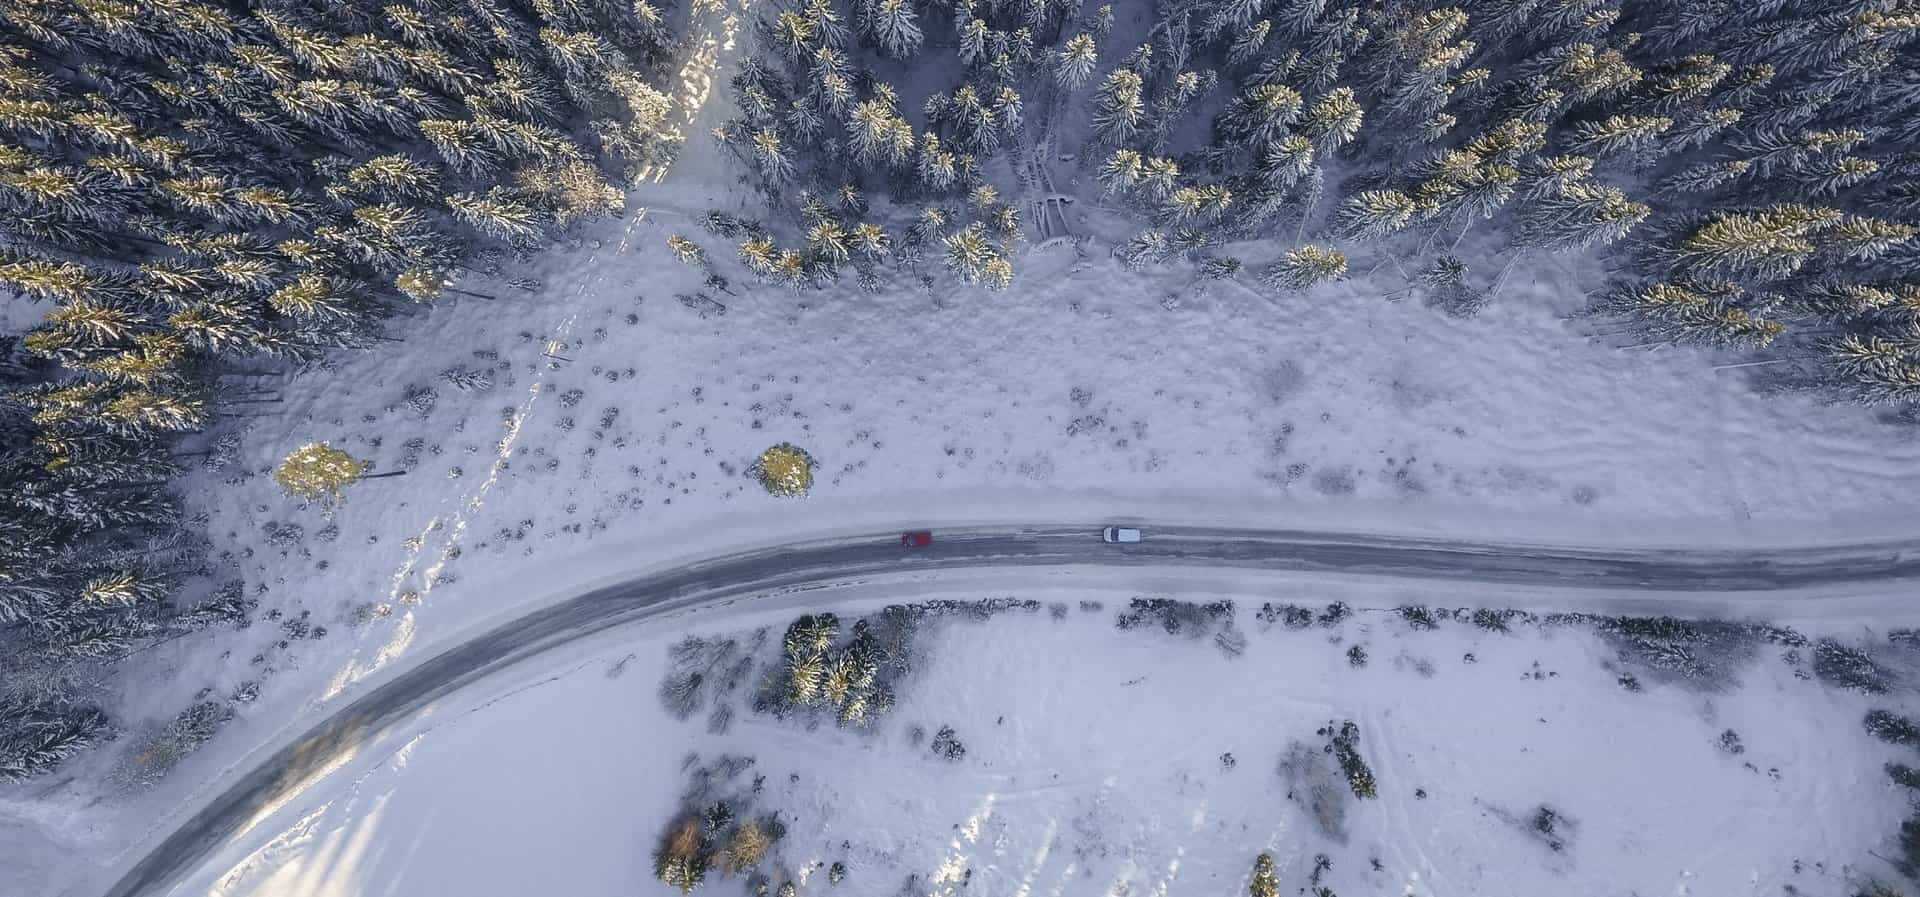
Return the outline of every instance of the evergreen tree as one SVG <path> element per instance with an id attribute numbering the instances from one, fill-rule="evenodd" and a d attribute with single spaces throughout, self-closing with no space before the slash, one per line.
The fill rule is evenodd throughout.
<path id="1" fill-rule="evenodd" d="M 106 716 L 97 708 L 28 703 L 18 698 L 0 696 L 0 782 L 21 780 L 59 765 L 64 760 L 88 746 L 108 730 Z"/>
<path id="2" fill-rule="evenodd" d="M 1122 67 L 1110 72 L 1101 87 L 1095 101 L 1094 123 L 1096 132 L 1103 141 L 1113 144 L 1120 144 L 1130 140 L 1138 131 L 1146 114 L 1143 93 L 1143 83 L 1138 73 Z"/>
<path id="3" fill-rule="evenodd" d="M 912 5 L 903 0 L 878 0 L 873 18 L 872 33 L 875 40 L 887 55 L 897 58 L 907 58 L 917 54 L 924 39 Z"/>
<path id="4" fill-rule="evenodd" d="M 1599 311 L 1633 316 L 1654 340 L 1681 344 L 1698 344 L 1724 348 L 1763 349 L 1786 330 L 1784 324 L 1762 318 L 1750 311 L 1736 306 L 1731 297 L 1717 296 L 1676 284 L 1658 283 L 1650 286 L 1616 291 L 1597 306 Z"/>
<path id="5" fill-rule="evenodd" d="M 347 487 L 369 476 L 366 472 L 369 466 L 346 452 L 332 447 L 326 442 L 307 443 L 287 456 L 274 470 L 274 481 L 290 495 L 304 499 L 336 502 L 341 500 Z M 401 473 L 397 471 L 390 474 L 380 474 L 372 476 L 389 476 Z"/>
<path id="6" fill-rule="evenodd" d="M 1263 852 L 1257 856 L 1252 880 L 1249 886 L 1249 897 L 1278 897 L 1278 883 L 1271 854 Z"/>
<path id="7" fill-rule="evenodd" d="M 1309 244 L 1289 251 L 1262 274 L 1261 281 L 1271 288 L 1290 292 L 1304 290 L 1321 283 L 1337 280 L 1345 275 L 1347 268 L 1346 256 L 1340 251 Z"/>
<path id="8" fill-rule="evenodd" d="M 1077 90 L 1091 78 L 1098 62 L 1098 50 L 1093 36 L 1089 34 L 1079 34 L 1068 40 L 1059 52 L 1056 66 L 1054 70 L 1057 83 L 1067 90 Z"/>

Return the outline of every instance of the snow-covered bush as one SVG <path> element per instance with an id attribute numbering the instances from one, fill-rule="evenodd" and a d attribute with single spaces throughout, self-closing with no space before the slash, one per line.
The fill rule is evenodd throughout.
<path id="1" fill-rule="evenodd" d="M 1135 598 L 1130 601 L 1128 609 L 1119 613 L 1115 621 L 1116 627 L 1122 630 L 1131 630 L 1151 622 L 1156 623 L 1168 634 L 1185 634 L 1197 638 L 1211 631 L 1221 620 L 1230 620 L 1235 605 L 1229 600 L 1220 600 L 1203 604 L 1174 599 L 1156 598 Z"/>
<path id="2" fill-rule="evenodd" d="M 1891 743 L 1911 747 L 1920 747 L 1920 725 L 1907 718 L 1884 709 L 1874 709 L 1867 713 L 1864 722 L 1866 730 L 1876 737 Z"/>
<path id="3" fill-rule="evenodd" d="M 1868 694 L 1881 694 L 1887 691 L 1891 681 L 1890 674 L 1865 650 L 1843 644 L 1833 639 L 1820 639 L 1813 647 L 1813 670 L 1817 678 L 1831 686 L 1859 691 Z"/>
<path id="4" fill-rule="evenodd" d="M 1437 621 L 1433 612 L 1427 607 L 1423 605 L 1406 605 L 1396 609 L 1399 615 L 1409 628 L 1417 631 L 1424 630 L 1431 630 L 1437 628 Z"/>
<path id="5" fill-rule="evenodd" d="M 1293 740 L 1279 762 L 1279 773 L 1286 784 L 1288 797 L 1298 804 L 1324 836 L 1338 843 L 1345 843 L 1347 836 L 1345 826 L 1348 802 L 1353 798 L 1341 781 L 1338 769 L 1329 751 Z"/>
<path id="6" fill-rule="evenodd" d="M 1290 629 L 1303 629 L 1311 626 L 1314 620 L 1314 613 L 1308 608 L 1297 605 L 1265 603 L 1256 616 L 1262 623 L 1270 625 L 1278 621 Z"/>
<path id="7" fill-rule="evenodd" d="M 966 749 L 951 726 L 942 726 L 935 734 L 930 744 L 930 749 L 935 755 L 948 760 L 957 761 L 964 757 Z"/>
<path id="8" fill-rule="evenodd" d="M 221 702 L 205 701 L 189 707 L 163 726 L 145 737 L 132 749 L 117 777 L 126 784 L 135 787 L 147 787 L 157 782 L 184 758 L 214 736 L 220 726 L 232 717 L 232 710 Z"/>

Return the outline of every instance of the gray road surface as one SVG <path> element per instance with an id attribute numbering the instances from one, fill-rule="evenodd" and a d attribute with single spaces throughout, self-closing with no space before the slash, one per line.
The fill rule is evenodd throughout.
<path id="1" fill-rule="evenodd" d="M 1920 543 L 1905 542 L 1764 551 L 1616 550 L 1462 542 L 1293 531 L 1149 526 L 1145 542 L 1125 546 L 1103 545 L 1092 525 L 996 526 L 937 533 L 933 546 L 903 550 L 895 532 L 774 547 L 690 564 L 609 586 L 543 608 L 442 653 L 356 698 L 235 781 L 146 854 L 107 893 L 108 897 L 162 894 L 236 834 L 259 810 L 298 791 L 336 758 L 477 679 L 576 638 L 671 610 L 881 574 L 969 567 L 1040 567 L 1073 565 L 1214 567 L 1620 591 L 1747 592 L 1920 580 Z"/>

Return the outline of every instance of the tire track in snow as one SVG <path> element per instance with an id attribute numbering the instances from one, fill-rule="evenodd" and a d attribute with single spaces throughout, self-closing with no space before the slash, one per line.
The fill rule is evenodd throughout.
<path id="1" fill-rule="evenodd" d="M 355 750 L 469 684 L 575 639 L 646 618 L 767 595 L 856 583 L 865 578 L 966 568 L 1036 568 L 1084 566 L 1223 568 L 1277 572 L 1322 573 L 1627 592 L 1650 591 L 1719 597 L 1729 592 L 1789 591 L 1824 586 L 1920 581 L 1920 541 L 1761 550 L 1595 549 L 1302 531 L 1170 526 L 1151 528 L 1145 542 L 1123 546 L 1102 544 L 1091 524 L 982 527 L 942 532 L 928 548 L 903 551 L 894 532 L 774 546 L 687 564 L 591 591 L 539 609 L 435 656 L 381 684 L 325 718 L 237 778 L 137 861 L 105 892 L 108 897 L 166 893 L 186 874 L 266 815 L 263 810 L 289 800 Z"/>

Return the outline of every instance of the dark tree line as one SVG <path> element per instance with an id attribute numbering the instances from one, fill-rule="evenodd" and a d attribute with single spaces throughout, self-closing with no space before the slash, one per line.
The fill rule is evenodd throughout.
<path id="1" fill-rule="evenodd" d="M 230 363 L 305 362 L 330 349 L 370 345 L 386 318 L 451 292 L 479 247 L 530 249 L 574 222 L 621 212 L 625 183 L 670 159 L 677 143 L 668 95 L 652 86 L 675 48 L 662 8 L 645 0 L 4 0 L 0 11 L 0 287 L 42 312 L 32 331 L 0 340 L 0 779 L 48 768 L 108 726 L 82 685 L 146 639 L 246 613 L 242 598 L 229 592 L 198 608 L 177 607 L 173 585 L 201 563 L 176 534 L 178 507 L 165 489 L 181 458 L 175 443 L 249 398 Z"/>
<path id="2" fill-rule="evenodd" d="M 1150 222 L 1115 253 L 1130 266 L 1191 258 L 1205 276 L 1232 277 L 1242 266 L 1216 249 L 1225 240 L 1271 239 L 1281 259 L 1258 274 L 1271 289 L 1296 290 L 1346 275 L 1345 245 L 1372 245 L 1397 263 L 1432 305 L 1469 315 L 1500 289 L 1512 262 L 1530 252 L 1596 250 L 1614 255 L 1620 278 L 1596 299 L 1595 312 L 1627 321 L 1647 342 L 1777 350 L 1788 379 L 1874 404 L 1920 401 L 1919 231 L 1920 11 L 1899 0 L 1180 0 L 1155 4 L 1143 41 L 1124 45 L 1114 32 L 1115 9 L 1059 0 L 809 0 L 762 24 L 761 53 L 732 82 L 742 115 L 719 132 L 776 201 L 800 213 L 799 237 L 785 249 L 763 228 L 740 246 L 743 260 L 768 279 L 799 285 L 831 283 L 849 257 L 847 233 L 859 226 L 869 255 L 915 265 L 929 246 L 964 280 L 1005 287 L 1022 210 L 1008 199 L 1034 194 L 1036 168 L 1020 149 L 1074 150 L 1088 172 Z M 1509 267 L 1475 274 L 1453 252 L 1476 229 L 1497 235 Z M 923 98 L 902 94 L 906 64 L 959 75 Z"/>

